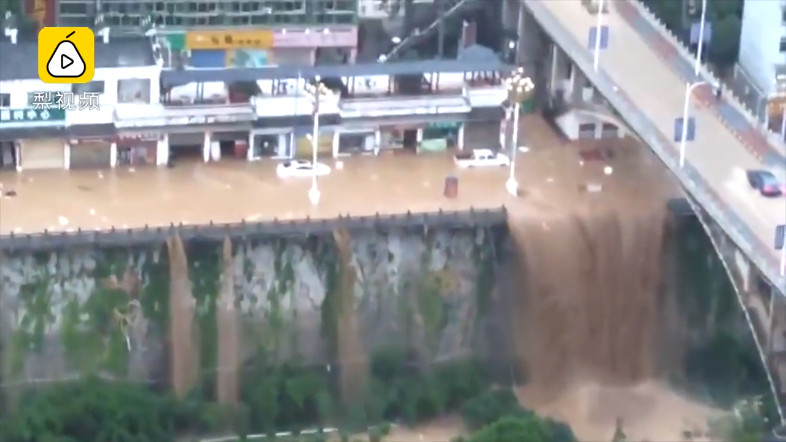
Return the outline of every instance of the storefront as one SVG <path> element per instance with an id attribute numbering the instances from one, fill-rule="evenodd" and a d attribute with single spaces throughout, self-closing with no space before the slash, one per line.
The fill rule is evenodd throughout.
<path id="1" fill-rule="evenodd" d="M 248 159 L 252 161 L 259 160 L 265 158 L 277 159 L 292 158 L 292 153 L 291 132 L 277 131 L 254 131 L 250 134 L 251 146 L 248 153 Z"/>
<path id="2" fill-rule="evenodd" d="M 156 165 L 158 156 L 158 147 L 161 135 L 157 133 L 127 133 L 119 134 L 115 140 L 117 148 L 117 166 L 133 166 Z"/>
<path id="3" fill-rule="evenodd" d="M 67 127 L 68 143 L 66 149 L 68 152 L 68 167 L 72 169 L 89 168 L 108 168 L 113 166 L 113 158 L 116 153 L 114 144 L 115 140 L 115 131 L 114 124 L 89 124 L 87 125 L 76 125 Z"/>
<path id="4" fill-rule="evenodd" d="M 188 160 L 204 160 L 205 132 L 192 132 L 182 133 L 169 131 L 168 135 L 169 153 L 169 158 L 175 161 L 187 159 Z"/>
<path id="5" fill-rule="evenodd" d="M 302 129 L 295 132 L 295 148 L 294 157 L 301 159 L 310 159 L 313 155 L 312 133 Z M 334 152 L 334 144 L 335 128 L 330 127 L 320 128 L 317 145 L 317 154 L 318 158 L 323 158 L 332 157 Z"/>
<path id="6" fill-rule="evenodd" d="M 197 159 L 204 161 L 216 161 L 222 158 L 246 158 L 251 124 L 257 117 L 250 104 L 238 104 L 208 106 L 152 107 L 143 114 L 118 110 L 116 124 L 119 129 L 125 132 L 142 131 L 161 134 L 157 142 L 156 164 L 161 165 L 168 164 L 170 160 Z M 150 158 L 150 154 L 147 150 L 144 158 Z"/>
<path id="7" fill-rule="evenodd" d="M 15 141 L 0 141 L 0 169 L 18 169 L 21 165 L 21 157 L 18 145 Z"/>
<path id="8" fill-rule="evenodd" d="M 463 123 L 456 121 L 439 121 L 427 124 L 423 131 L 423 135 L 420 147 L 420 151 L 443 151 L 456 148 L 461 144 L 463 145 Z"/>
<path id="9" fill-rule="evenodd" d="M 244 127 L 205 127 L 198 128 L 199 132 L 194 132 L 195 128 L 177 128 L 169 131 L 168 138 L 170 154 L 173 159 L 201 159 L 205 162 L 212 161 L 218 161 L 222 159 L 247 159 L 247 154 L 250 128 Z"/>
<path id="10" fill-rule="evenodd" d="M 111 140 L 99 139 L 83 139 L 79 140 L 71 140 L 67 148 L 69 154 L 68 159 L 69 163 L 68 165 L 70 169 L 101 168 L 110 168 L 112 165 L 112 144 Z"/>
<path id="11" fill-rule="evenodd" d="M 377 134 L 377 130 L 372 128 L 352 128 L 342 127 L 338 133 L 337 131 L 338 141 L 336 156 L 347 156 L 357 154 L 375 154 L 378 147 L 379 141 Z"/>
<path id="12" fill-rule="evenodd" d="M 54 169 L 61 169 L 67 167 L 66 161 L 67 157 L 66 152 L 67 141 L 65 131 L 65 111 L 58 109 L 39 109 L 27 108 L 25 109 L 0 109 L 0 139 L 3 143 L 0 151 L 3 167 L 10 167 L 12 160 L 16 165 L 17 170 Z"/>
<path id="13" fill-rule="evenodd" d="M 21 156 L 20 163 L 22 168 L 26 170 L 51 169 L 59 169 L 66 168 L 66 140 L 63 138 L 40 138 L 36 139 L 23 139 L 18 141 Z"/>

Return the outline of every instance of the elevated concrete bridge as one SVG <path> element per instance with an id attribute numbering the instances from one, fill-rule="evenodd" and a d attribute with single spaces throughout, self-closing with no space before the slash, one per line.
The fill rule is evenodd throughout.
<path id="1" fill-rule="evenodd" d="M 600 103 L 616 113 L 657 155 L 679 181 L 722 259 L 738 293 L 740 302 L 755 336 L 763 362 L 768 369 L 773 390 L 782 405 L 786 399 L 786 305 L 786 280 L 780 270 L 780 256 L 773 246 L 776 225 L 786 224 L 786 198 L 764 198 L 749 189 L 744 170 L 766 168 L 785 178 L 786 159 L 783 141 L 758 127 L 755 119 L 724 86 L 721 100 L 716 97 L 711 85 L 718 81 L 704 66 L 695 76 L 692 55 L 638 0 L 613 0 L 602 21 L 610 30 L 609 46 L 601 52 L 598 70 L 593 67 L 593 55 L 588 43 L 590 29 L 596 25 L 597 16 L 586 8 L 580 0 L 547 1 L 539 0 L 508 0 L 506 17 L 513 17 L 508 27 L 517 27 L 520 38 L 518 60 L 526 66 L 527 53 L 539 54 L 531 68 L 548 90 L 543 91 L 551 101 L 558 96 L 567 106 L 579 109 Z M 694 89 L 690 114 L 696 120 L 696 139 L 687 145 L 686 165 L 679 167 L 679 146 L 674 141 L 675 119 L 681 117 L 686 84 L 706 81 Z"/>

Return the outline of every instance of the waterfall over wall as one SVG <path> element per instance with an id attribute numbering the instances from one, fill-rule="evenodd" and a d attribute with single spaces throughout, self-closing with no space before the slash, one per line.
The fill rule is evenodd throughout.
<path id="1" fill-rule="evenodd" d="M 352 264 L 353 254 L 351 247 L 351 238 L 346 230 L 342 229 L 333 231 L 333 238 L 335 242 L 339 260 L 338 271 L 338 307 L 336 317 L 336 325 L 337 351 L 336 358 L 339 364 L 339 386 L 342 398 L 347 405 L 362 398 L 365 391 L 365 385 L 368 374 L 368 363 L 366 351 L 359 335 L 358 321 L 356 308 L 355 285 L 357 278 L 356 271 Z"/>
<path id="2" fill-rule="evenodd" d="M 192 294 L 192 288 L 189 273 L 188 258 L 182 240 L 178 234 L 167 240 L 170 268 L 170 294 L 169 298 L 171 319 L 170 329 L 171 361 L 171 368 L 172 384 L 175 391 L 181 397 L 187 394 L 197 381 L 198 375 L 198 360 L 196 338 L 194 326 L 195 301 Z"/>
<path id="3" fill-rule="evenodd" d="M 219 402 L 223 404 L 237 405 L 239 389 L 238 378 L 238 370 L 240 361 L 239 346 L 239 319 L 235 307 L 233 249 L 231 240 L 227 235 L 223 242 L 221 263 L 222 267 L 220 286 L 220 293 L 217 300 L 218 355 L 217 360 L 217 390 L 216 395 Z"/>

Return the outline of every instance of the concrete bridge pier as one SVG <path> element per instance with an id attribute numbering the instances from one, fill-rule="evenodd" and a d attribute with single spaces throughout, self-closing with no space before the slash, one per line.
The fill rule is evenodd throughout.
<path id="1" fill-rule="evenodd" d="M 548 108 L 555 119 L 557 125 L 567 137 L 574 140 L 580 139 L 620 138 L 628 135 L 630 131 L 603 96 L 592 84 L 585 73 L 578 69 L 560 47 L 553 42 L 549 42 L 547 46 L 547 53 L 543 57 L 546 63 L 546 88 Z"/>

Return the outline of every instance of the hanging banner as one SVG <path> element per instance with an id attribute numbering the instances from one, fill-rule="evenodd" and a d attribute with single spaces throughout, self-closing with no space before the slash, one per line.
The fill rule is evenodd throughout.
<path id="1" fill-rule="evenodd" d="M 247 49 L 268 49 L 272 47 L 274 39 L 272 30 L 238 30 L 214 31 L 210 31 L 199 31 L 187 32 L 186 37 L 185 44 L 188 49 L 195 50 Z"/>

